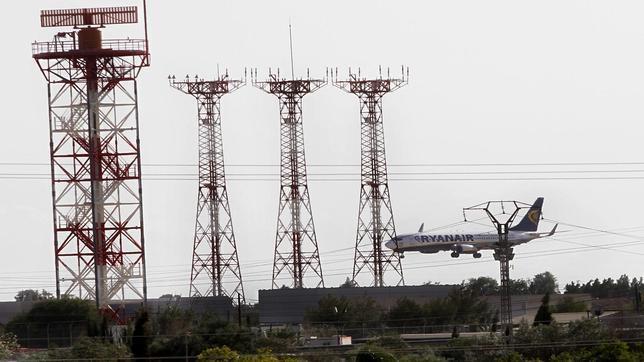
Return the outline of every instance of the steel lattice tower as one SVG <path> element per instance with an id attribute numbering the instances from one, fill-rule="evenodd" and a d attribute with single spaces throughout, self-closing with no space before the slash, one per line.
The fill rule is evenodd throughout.
<path id="1" fill-rule="evenodd" d="M 310 278 L 312 287 L 324 286 L 323 276 L 308 189 L 302 120 L 302 100 L 304 96 L 317 90 L 327 84 L 326 80 L 306 79 L 280 79 L 279 70 L 277 74 L 270 73 L 267 81 L 257 81 L 257 76 L 255 71 L 253 83 L 258 88 L 277 97 L 280 105 L 280 143 L 281 157 L 280 196 L 275 244 L 272 287 L 279 288 L 282 280 L 287 279 L 280 274 L 288 273 L 292 288 L 303 288 L 305 278 Z"/>
<path id="2" fill-rule="evenodd" d="M 404 285 L 403 271 L 399 253 L 383 251 L 383 243 L 394 238 L 396 234 L 388 183 L 383 120 L 382 115 L 382 99 L 384 95 L 404 86 L 408 81 L 408 69 L 406 78 L 404 71 L 400 79 L 382 78 L 382 72 L 378 79 L 366 79 L 357 74 L 349 72 L 349 80 L 341 81 L 337 80 L 337 69 L 333 83 L 338 88 L 359 97 L 360 103 L 361 127 L 361 185 L 357 232 L 354 255 L 353 281 L 358 283 L 358 277 L 363 274 L 370 274 L 372 286 L 381 287 L 387 285 Z M 392 276 L 390 284 L 385 281 L 385 274 L 389 271 Z"/>
<path id="3" fill-rule="evenodd" d="M 148 38 L 140 40 L 102 40 L 101 30 L 105 25 L 136 23 L 138 16 L 137 7 L 103 8 L 41 11 L 41 23 L 43 27 L 72 27 L 78 31 L 56 33 L 52 42 L 33 43 L 33 56 L 48 83 L 50 146 L 57 297 L 74 296 L 83 299 L 95 299 L 98 307 L 118 317 L 110 305 L 113 301 L 128 299 L 146 300 L 146 285 L 137 86 L 136 78 L 143 67 L 149 66 Z"/>
<path id="4" fill-rule="evenodd" d="M 215 80 L 191 79 L 187 77 L 182 81 L 176 81 L 174 77 L 170 78 L 171 86 L 186 94 L 192 95 L 197 101 L 198 108 L 199 180 L 197 208 L 192 261 L 190 292 L 190 297 L 217 296 L 229 296 L 236 304 L 238 299 L 245 301 L 241 273 L 228 198 L 225 177 L 223 145 L 221 127 L 220 101 L 223 96 L 234 91 L 244 85 L 245 81 L 229 79 L 228 73 Z"/>
<path id="5" fill-rule="evenodd" d="M 509 263 L 514 257 L 513 249 L 508 241 L 508 234 L 513 222 L 521 209 L 525 208 L 527 204 L 515 201 L 490 201 L 464 209 L 463 210 L 465 221 L 467 221 L 466 211 L 484 211 L 497 231 L 499 240 L 494 250 L 494 259 L 499 261 L 500 271 L 500 321 L 506 335 L 510 340 L 512 337 L 512 328 L 513 324 L 511 295 L 510 286 L 510 267 Z M 499 206 L 501 213 L 507 215 L 503 221 L 498 218 L 493 211 L 493 205 Z M 513 206 L 514 210 L 510 213 L 506 213 L 507 205 Z"/>

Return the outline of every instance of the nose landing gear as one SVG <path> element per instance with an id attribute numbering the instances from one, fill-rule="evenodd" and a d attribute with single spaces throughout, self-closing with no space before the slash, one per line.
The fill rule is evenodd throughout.
<path id="1" fill-rule="evenodd" d="M 482 254 L 478 252 L 476 253 L 474 253 L 473 256 L 475 259 L 481 258 L 482 256 Z"/>
<path id="2" fill-rule="evenodd" d="M 456 252 L 452 252 L 451 255 L 452 258 L 458 258 L 460 254 Z"/>

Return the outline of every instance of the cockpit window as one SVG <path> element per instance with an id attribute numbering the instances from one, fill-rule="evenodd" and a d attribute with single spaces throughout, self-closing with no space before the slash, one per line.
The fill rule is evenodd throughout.
<path id="1" fill-rule="evenodd" d="M 406 237 L 410 235 L 411 234 L 403 234 L 395 236 L 392 240 L 397 241 L 395 242 L 401 241 Z"/>

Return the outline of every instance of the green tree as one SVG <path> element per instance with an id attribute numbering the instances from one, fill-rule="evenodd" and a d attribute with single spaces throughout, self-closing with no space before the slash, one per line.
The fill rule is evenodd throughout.
<path id="1" fill-rule="evenodd" d="M 547 271 L 542 273 L 535 275 L 530 284 L 529 289 L 532 294 L 539 294 L 554 293 L 558 290 L 558 286 L 557 281 L 554 275 Z"/>
<path id="2" fill-rule="evenodd" d="M 549 325 L 551 324 L 553 320 L 552 313 L 550 309 L 550 294 L 549 292 L 544 295 L 542 299 L 542 303 L 539 308 L 536 314 L 534 319 L 533 326 L 536 326 L 540 324 Z"/>
<path id="3" fill-rule="evenodd" d="M 356 282 L 348 277 L 347 276 L 346 281 L 339 285 L 340 288 L 351 288 L 356 287 L 358 286 L 357 282 Z"/>
<path id="4" fill-rule="evenodd" d="M 349 312 L 350 303 L 348 299 L 344 297 L 337 297 L 332 295 L 328 295 L 321 298 L 318 302 L 317 308 L 308 310 L 305 314 L 305 319 L 317 325 L 330 325 L 338 327 L 346 323 L 349 319 L 350 310 Z"/>
<path id="5" fill-rule="evenodd" d="M 480 290 L 466 286 L 459 289 L 454 289 L 450 292 L 446 301 L 448 304 L 448 308 L 452 309 L 452 323 L 467 324 L 473 325 L 473 330 L 477 330 L 479 326 L 492 324 L 493 314 L 487 302 L 480 298 Z"/>
<path id="6" fill-rule="evenodd" d="M 230 362 L 239 360 L 240 356 L 236 351 L 232 350 L 226 346 L 220 347 L 213 347 L 205 350 L 200 353 L 197 357 L 197 361 L 213 361 Z"/>
<path id="7" fill-rule="evenodd" d="M 628 345 L 624 342 L 620 341 L 614 341 L 610 343 L 605 343 L 592 349 L 591 351 L 592 355 L 590 360 L 601 362 L 610 362 L 614 361 L 627 362 L 635 362 L 640 361 L 630 350 Z"/>
<path id="8" fill-rule="evenodd" d="M 358 350 L 355 356 L 355 362 L 395 362 L 397 361 L 393 354 L 387 350 L 379 346 L 371 344 L 366 344 Z"/>
<path id="9" fill-rule="evenodd" d="M 408 326 L 416 327 L 424 324 L 424 312 L 423 307 L 414 301 L 407 298 L 401 298 L 397 302 L 389 311 L 387 319 L 387 325 L 395 327 L 410 327 Z"/>
<path id="10" fill-rule="evenodd" d="M 14 297 L 16 301 L 37 301 L 44 300 L 53 299 L 53 295 L 45 290 L 44 289 L 40 291 L 32 289 L 26 289 L 18 292 L 15 297 Z"/>
<path id="11" fill-rule="evenodd" d="M 495 278 L 485 277 L 480 277 L 476 278 L 471 278 L 465 283 L 462 284 L 473 295 L 480 296 L 493 295 L 499 293 L 499 287 L 498 283 Z"/>
<path id="12" fill-rule="evenodd" d="M 144 358 L 148 356 L 149 343 L 150 343 L 148 323 L 149 317 L 147 310 L 143 309 L 137 313 L 137 315 L 132 336 L 131 349 L 133 354 L 135 358 Z"/>
<path id="13" fill-rule="evenodd" d="M 47 348 L 48 342 L 61 346 L 69 346 L 76 339 L 82 336 L 96 336 L 101 334 L 100 329 L 102 319 L 93 302 L 77 299 L 51 299 L 37 302 L 29 311 L 13 318 L 6 326 L 6 330 L 15 334 L 22 346 L 30 348 Z"/>
<path id="14" fill-rule="evenodd" d="M 529 283 L 527 280 L 523 279 L 510 279 L 509 282 L 509 286 L 510 292 L 512 295 L 525 294 L 530 294 Z"/>

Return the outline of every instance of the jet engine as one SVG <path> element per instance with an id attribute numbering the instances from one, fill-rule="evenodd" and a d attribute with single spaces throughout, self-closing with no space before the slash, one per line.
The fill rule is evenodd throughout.
<path id="1" fill-rule="evenodd" d="M 478 250 L 474 245 L 468 244 L 455 244 L 452 248 L 453 251 L 460 254 L 474 254 L 478 252 Z"/>

